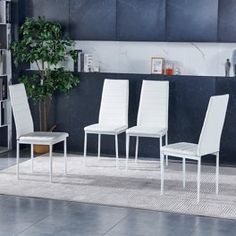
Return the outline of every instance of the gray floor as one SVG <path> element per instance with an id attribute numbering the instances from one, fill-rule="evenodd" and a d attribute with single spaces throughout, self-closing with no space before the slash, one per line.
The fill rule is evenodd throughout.
<path id="1" fill-rule="evenodd" d="M 214 218 L 200 217 L 143 210 L 94 205 L 92 204 L 85 204 L 62 201 L 5 196 L 0 196 L 0 235 L 9 236 L 15 235 L 26 236 L 50 235 L 61 236 L 78 236 L 76 235 L 93 236 L 101 235 L 112 236 L 148 236 L 157 235 L 166 236 L 203 236 L 207 235 L 222 236 L 236 236 L 236 222 L 231 220 L 225 220 Z M 14 153 L 10 153 L 7 158 L 0 157 L 0 170 L 15 164 Z M 22 158 L 23 162 L 27 158 Z"/>

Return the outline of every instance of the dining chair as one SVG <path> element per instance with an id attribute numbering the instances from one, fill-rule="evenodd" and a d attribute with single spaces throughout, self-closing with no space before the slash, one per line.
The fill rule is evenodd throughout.
<path id="1" fill-rule="evenodd" d="M 14 120 L 15 120 L 16 132 L 17 137 L 16 140 L 17 144 L 16 145 L 17 153 L 16 151 L 17 165 L 17 178 L 19 181 L 19 168 L 20 148 L 20 144 L 27 144 L 31 145 L 31 170 L 33 173 L 33 162 L 34 156 L 33 145 L 49 145 L 49 162 L 50 182 L 52 182 L 52 153 L 53 145 L 60 142 L 64 142 L 64 174 L 68 173 L 67 172 L 67 143 L 68 133 L 58 132 L 34 132 L 34 126 L 32 117 L 29 105 L 25 88 L 24 84 L 18 84 L 9 86 L 10 100 L 13 112 Z"/>
<path id="2" fill-rule="evenodd" d="M 115 142 L 116 164 L 117 168 L 119 163 L 118 139 L 118 135 L 124 132 L 128 127 L 128 113 L 129 91 L 129 80 L 119 80 L 105 79 L 104 83 L 103 88 L 101 103 L 98 121 L 98 123 L 88 126 L 84 128 L 85 133 L 84 140 L 84 161 L 86 160 L 87 150 L 87 134 L 98 134 L 98 159 L 100 159 L 101 141 L 101 135 L 115 135 Z"/>
<path id="3" fill-rule="evenodd" d="M 139 139 L 140 137 L 157 138 L 159 139 L 160 149 L 162 146 L 162 140 L 165 135 L 165 144 L 168 144 L 168 124 L 169 90 L 169 81 L 151 81 L 143 80 L 142 86 L 139 107 L 137 121 L 137 125 L 126 130 L 126 170 L 128 167 L 129 152 L 130 138 L 132 136 L 136 137 L 135 162 L 137 163 L 138 157 Z M 166 163 L 168 166 L 168 156 L 166 156 Z"/>
<path id="4" fill-rule="evenodd" d="M 227 93 L 226 95 L 216 96 L 211 97 L 209 103 L 204 122 L 201 133 L 199 139 L 198 144 L 182 142 L 168 145 L 162 147 L 161 150 L 161 196 L 164 192 L 164 155 L 174 156 L 183 159 L 183 188 L 185 188 L 186 177 L 186 159 L 196 160 L 198 164 L 197 171 L 197 201 L 199 204 L 200 198 L 200 189 L 201 167 L 201 161 L 203 156 L 211 154 L 216 156 L 216 195 L 219 191 L 219 162 L 220 142 L 226 114 L 228 104 L 229 96 Z"/>

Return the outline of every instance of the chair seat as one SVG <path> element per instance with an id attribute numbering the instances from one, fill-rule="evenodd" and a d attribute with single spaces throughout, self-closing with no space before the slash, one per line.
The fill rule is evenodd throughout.
<path id="1" fill-rule="evenodd" d="M 198 146 L 197 144 L 181 142 L 182 143 L 169 144 L 171 145 L 163 146 L 161 149 L 161 150 L 164 154 L 167 153 L 176 154 L 178 157 L 178 155 L 197 156 L 197 150 Z"/>
<path id="2" fill-rule="evenodd" d="M 140 126 L 135 126 L 129 129 L 125 132 L 131 136 L 135 136 L 148 137 L 159 137 L 167 132 L 167 129 L 158 127 L 154 127 Z"/>
<path id="3" fill-rule="evenodd" d="M 101 124 L 97 123 L 99 124 L 94 124 L 86 127 L 84 128 L 85 132 L 89 133 L 102 134 L 118 134 L 123 132 L 128 128 L 126 127 L 128 126 L 124 125 Z"/>
<path id="4" fill-rule="evenodd" d="M 58 132 L 34 132 L 27 134 L 23 135 L 18 139 L 20 143 L 29 144 L 41 144 L 48 145 L 57 143 L 62 141 L 70 135 L 68 133 Z"/>

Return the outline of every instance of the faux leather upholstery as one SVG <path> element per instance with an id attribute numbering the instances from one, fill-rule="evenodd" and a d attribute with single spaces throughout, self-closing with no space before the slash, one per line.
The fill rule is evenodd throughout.
<path id="1" fill-rule="evenodd" d="M 164 134 L 168 131 L 168 118 L 169 96 L 169 81 L 148 81 L 144 80 L 142 86 L 140 98 L 140 102 L 137 121 L 137 126 L 130 128 L 125 132 L 131 136 L 158 137 Z"/>
<path id="2" fill-rule="evenodd" d="M 24 85 L 22 84 L 19 84 L 15 85 L 10 85 L 9 88 L 11 104 L 13 112 L 16 128 L 17 138 L 25 134 L 30 133 L 34 131 L 34 127 L 30 109 L 29 106 L 27 97 Z"/>
<path id="3" fill-rule="evenodd" d="M 224 123 L 229 97 L 229 95 L 222 95 L 220 96 L 215 96 L 211 97 L 209 103 L 205 118 L 205 119 L 201 133 L 198 144 L 186 143 L 177 143 L 168 145 L 161 148 L 161 150 L 164 154 L 169 153 L 175 154 L 176 156 L 181 155 L 200 157 L 209 154 L 213 154 L 219 152 L 220 148 L 220 141 Z"/>
<path id="4" fill-rule="evenodd" d="M 137 136 L 146 137 L 144 136 L 151 137 L 149 136 L 154 137 L 160 137 L 160 136 L 165 134 L 167 131 L 167 129 L 155 127 L 141 126 L 135 126 L 127 130 L 127 134 L 129 134 L 131 136 Z"/>
<path id="5" fill-rule="evenodd" d="M 109 125 L 97 124 L 92 124 L 94 125 L 86 126 L 84 130 L 89 133 L 93 133 L 98 134 L 96 133 L 105 134 L 114 134 L 122 132 L 126 129 L 127 129 L 127 126 L 115 125 L 111 125 L 107 124 Z"/>
<path id="6" fill-rule="evenodd" d="M 17 139 L 20 143 L 29 144 L 43 144 L 48 145 L 57 143 L 62 141 L 69 136 L 68 133 L 58 132 L 34 132 L 33 123 L 28 101 L 25 88 L 23 84 L 18 84 L 16 85 L 10 85 L 9 87 L 11 104 L 15 121 L 17 134 Z"/>
<path id="7" fill-rule="evenodd" d="M 60 142 L 64 140 L 70 135 L 68 133 L 56 132 L 31 132 L 33 133 L 26 134 L 19 137 L 19 141 L 26 144 L 29 143 L 29 144 L 33 143 L 40 144 L 47 144 L 45 145 L 54 144 Z"/>
<path id="8" fill-rule="evenodd" d="M 227 107 L 228 105 L 229 95 L 222 95 L 220 96 L 215 96 L 211 97 L 203 126 L 199 140 L 198 152 L 198 156 L 202 156 L 211 153 L 219 152 L 220 148 L 220 144 L 221 136 L 225 119 Z"/>
<path id="9" fill-rule="evenodd" d="M 104 82 L 102 97 L 99 116 L 99 123 L 91 125 L 84 128 L 87 133 L 98 133 L 113 134 L 123 132 L 127 129 L 128 125 L 128 113 L 129 91 L 129 80 L 114 80 L 106 79 Z"/>
<path id="10" fill-rule="evenodd" d="M 172 144 L 162 147 L 161 150 L 164 154 L 167 153 L 169 154 L 170 153 L 183 155 L 196 156 L 197 154 L 197 150 L 198 146 L 197 144 L 183 142 Z"/>

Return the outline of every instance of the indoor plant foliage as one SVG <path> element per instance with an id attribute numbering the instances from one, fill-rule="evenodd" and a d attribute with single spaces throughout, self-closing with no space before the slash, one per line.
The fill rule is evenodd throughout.
<path id="1" fill-rule="evenodd" d="M 63 67 L 59 67 L 58 64 L 63 61 L 69 56 L 75 60 L 77 55 L 75 50 L 73 50 L 74 42 L 70 40 L 62 38 L 62 26 L 58 23 L 48 21 L 40 17 L 36 19 L 32 18 L 27 18 L 20 30 L 20 40 L 12 43 L 11 48 L 13 55 L 15 64 L 17 65 L 27 63 L 33 63 L 37 65 L 37 72 L 24 75 L 19 78 L 19 81 L 25 84 L 28 97 L 33 99 L 34 102 L 38 103 L 39 107 L 39 111 L 40 131 L 47 131 L 51 129 L 48 126 L 48 114 L 52 96 L 57 91 L 66 93 L 67 92 L 79 83 L 79 78 L 69 71 L 66 71 Z"/>

